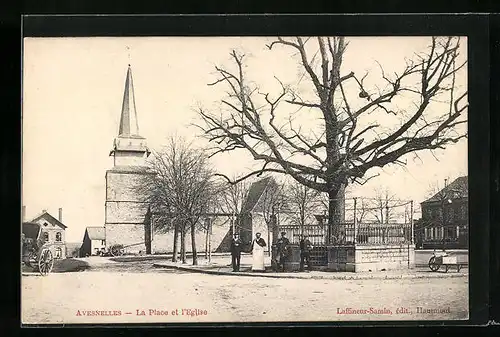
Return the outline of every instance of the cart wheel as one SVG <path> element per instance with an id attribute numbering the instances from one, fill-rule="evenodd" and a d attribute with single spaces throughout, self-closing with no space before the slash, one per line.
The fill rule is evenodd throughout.
<path id="1" fill-rule="evenodd" d="M 436 260 L 435 256 L 432 256 L 429 260 L 428 265 L 431 270 L 432 271 L 434 272 L 439 270 L 440 266 L 440 264 L 436 263 Z"/>
<path id="2" fill-rule="evenodd" d="M 38 262 L 38 269 L 41 275 L 45 276 L 46 275 L 50 273 L 53 267 L 54 261 L 53 256 L 50 250 L 48 249 L 44 249 L 41 253 Z"/>
<path id="3" fill-rule="evenodd" d="M 122 256 L 124 253 L 124 249 L 122 245 L 118 244 L 117 245 L 113 245 L 110 250 L 111 254 L 116 257 L 117 256 Z"/>

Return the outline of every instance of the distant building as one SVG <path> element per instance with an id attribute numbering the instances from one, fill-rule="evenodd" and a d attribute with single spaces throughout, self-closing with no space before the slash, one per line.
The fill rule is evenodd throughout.
<path id="1" fill-rule="evenodd" d="M 84 257 L 87 256 L 98 255 L 106 247 L 105 240 L 106 242 L 105 231 L 105 227 L 87 227 L 84 235 L 83 242 L 80 249 L 80 256 Z"/>
<path id="2" fill-rule="evenodd" d="M 273 215 L 271 204 L 274 203 L 279 204 L 274 199 L 272 190 L 278 188 L 278 185 L 272 177 L 267 177 L 253 182 L 249 189 L 248 194 L 242 205 L 242 210 L 238 217 L 236 230 L 239 234 L 242 241 L 246 243 L 250 243 L 257 232 L 261 233 L 261 237 L 266 241 L 267 245 L 265 249 L 268 252 L 274 240 L 273 235 L 273 228 L 279 228 L 272 223 L 280 224 L 290 223 L 287 214 L 289 211 L 283 205 L 275 207 L 275 215 Z M 229 228 L 224 238 L 216 250 L 216 252 L 228 252 L 230 248 L 230 244 L 232 236 L 232 228 Z M 278 234 L 274 233 L 275 237 Z"/>
<path id="3" fill-rule="evenodd" d="M 62 259 L 66 258 L 65 230 L 68 227 L 63 224 L 62 219 L 62 208 L 59 208 L 59 217 L 58 219 L 49 214 L 46 210 L 43 210 L 41 214 L 28 222 L 37 223 L 42 225 L 42 235 L 45 242 L 50 244 L 50 249 L 55 259 Z M 25 211 L 23 208 L 23 214 Z"/>
<path id="4" fill-rule="evenodd" d="M 429 249 L 464 249 L 468 248 L 468 177 L 464 176 L 456 179 L 430 198 L 421 203 L 422 218 L 414 223 L 414 232 L 416 248 Z"/>

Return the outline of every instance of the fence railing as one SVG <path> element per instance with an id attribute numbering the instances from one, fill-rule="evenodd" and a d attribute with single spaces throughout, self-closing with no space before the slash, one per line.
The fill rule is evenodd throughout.
<path id="1" fill-rule="evenodd" d="M 329 229 L 327 225 L 308 225 L 303 227 L 292 225 L 284 225 L 280 226 L 280 231 L 285 231 L 291 243 L 298 244 L 302 235 L 306 235 L 310 242 L 314 245 L 324 245 L 328 244 L 339 245 L 350 245 L 354 244 L 361 245 L 380 245 L 411 244 L 413 241 L 411 224 L 399 223 L 380 224 L 378 223 L 361 223 L 357 224 L 351 223 L 339 223 L 331 226 Z"/>

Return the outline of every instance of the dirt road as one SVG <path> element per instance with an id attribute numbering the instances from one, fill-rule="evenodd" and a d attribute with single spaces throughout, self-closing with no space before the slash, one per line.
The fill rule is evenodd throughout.
<path id="1" fill-rule="evenodd" d="M 82 272 L 53 274 L 43 277 L 32 275 L 22 277 L 22 323 L 103 323 L 166 322 L 226 322 L 305 321 L 434 319 L 466 319 L 468 304 L 468 278 L 389 280 L 307 280 L 258 278 L 181 273 L 170 270 L 151 269 L 149 264 L 142 263 L 130 264 L 116 264 L 104 263 L 99 267 Z"/>

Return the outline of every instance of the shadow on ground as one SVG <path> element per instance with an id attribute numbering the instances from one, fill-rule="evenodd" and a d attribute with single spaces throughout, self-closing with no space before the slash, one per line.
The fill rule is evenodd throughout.
<path id="1" fill-rule="evenodd" d="M 54 260 L 53 268 L 51 272 L 53 273 L 57 273 L 78 272 L 87 270 L 91 267 L 87 262 L 70 258 L 59 260 Z M 37 270 L 28 266 L 22 266 L 22 272 L 33 273 L 37 273 Z"/>

